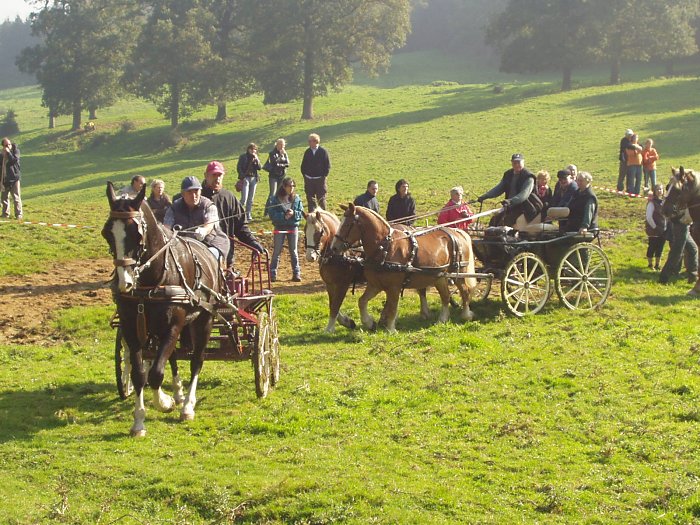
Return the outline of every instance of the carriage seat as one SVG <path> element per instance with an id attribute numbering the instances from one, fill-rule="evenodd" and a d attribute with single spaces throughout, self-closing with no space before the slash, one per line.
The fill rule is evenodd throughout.
<path id="1" fill-rule="evenodd" d="M 525 223 L 524 216 L 520 216 L 516 222 L 516 227 L 519 232 L 529 234 L 536 234 L 544 232 L 548 232 L 559 231 L 559 227 L 549 222 L 541 222 Z M 570 210 L 568 207 L 552 207 L 547 210 L 547 219 L 556 219 L 558 220 L 565 219 L 569 216 Z"/>
<path id="2" fill-rule="evenodd" d="M 567 207 L 552 207 L 547 210 L 547 218 L 552 219 L 563 219 L 569 217 L 570 209 Z"/>

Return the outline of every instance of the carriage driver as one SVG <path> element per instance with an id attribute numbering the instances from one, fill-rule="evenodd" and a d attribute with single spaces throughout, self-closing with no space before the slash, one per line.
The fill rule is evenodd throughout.
<path id="1" fill-rule="evenodd" d="M 182 234 L 192 236 L 206 244 L 221 264 L 225 263 L 229 249 L 229 241 L 226 235 L 219 227 L 219 216 L 216 207 L 212 201 L 201 195 L 202 186 L 195 176 L 184 177 L 181 186 L 182 197 L 176 200 L 166 213 L 163 224 L 172 228 L 176 225 L 180 226 L 183 230 Z"/>
<path id="2" fill-rule="evenodd" d="M 518 223 L 524 222 L 528 223 L 537 217 L 543 208 L 543 204 L 535 192 L 535 175 L 525 168 L 525 160 L 523 155 L 519 153 L 514 153 L 511 158 L 512 168 L 505 172 L 499 184 L 484 194 L 478 197 L 478 202 L 497 197 L 505 192 L 505 200 L 501 201 L 504 211 L 493 216 L 490 222 L 490 226 L 507 226 L 512 227 Z M 524 220 L 520 217 L 524 215 Z"/>

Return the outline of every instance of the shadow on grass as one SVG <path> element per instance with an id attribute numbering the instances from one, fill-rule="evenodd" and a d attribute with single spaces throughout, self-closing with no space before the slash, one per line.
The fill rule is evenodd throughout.
<path id="1" fill-rule="evenodd" d="M 3 416 L 3 423 L 0 433 L 0 443 L 30 439 L 37 433 L 77 423 L 99 425 L 114 417 L 117 398 L 115 386 L 105 383 L 83 382 L 32 390 L 5 391 L 0 394 L 0 412 Z"/>

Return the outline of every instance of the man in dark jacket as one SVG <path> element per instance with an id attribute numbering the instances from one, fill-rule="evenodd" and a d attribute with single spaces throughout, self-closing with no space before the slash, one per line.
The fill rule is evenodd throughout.
<path id="1" fill-rule="evenodd" d="M 597 198 L 591 187 L 592 177 L 590 173 L 583 171 L 578 174 L 576 182 L 578 186 L 578 189 L 568 206 L 570 211 L 566 225 L 566 232 L 576 232 L 583 234 L 591 230 L 597 229 L 598 203 Z"/>
<path id="2" fill-rule="evenodd" d="M 312 132 L 308 139 L 309 148 L 305 151 L 300 168 L 304 179 L 304 186 L 308 204 L 308 212 L 311 213 L 319 206 L 325 210 L 326 204 L 327 185 L 326 180 L 331 168 L 330 159 L 328 153 L 320 144 L 320 138 L 318 134 Z"/>
<path id="3" fill-rule="evenodd" d="M 10 139 L 6 137 L 2 139 L 2 163 L 1 184 L 2 218 L 9 218 L 9 196 L 12 195 L 14 207 L 15 219 L 23 219 L 20 185 L 21 174 L 20 169 L 20 151 L 17 145 L 12 143 Z"/>
<path id="4" fill-rule="evenodd" d="M 617 191 L 624 191 L 627 173 L 626 150 L 631 145 L 631 138 L 634 134 L 633 129 L 626 129 L 624 137 L 620 140 L 619 151 L 619 170 L 617 184 Z"/>
<path id="5" fill-rule="evenodd" d="M 216 207 L 212 201 L 201 195 L 202 186 L 196 177 L 190 176 L 184 178 L 181 185 L 181 197 L 175 200 L 172 206 L 167 210 L 163 224 L 171 228 L 178 224 L 183 230 L 182 234 L 193 237 L 207 245 L 220 262 L 226 261 L 229 250 L 229 241 L 226 235 L 219 226 L 219 216 Z"/>
<path id="6" fill-rule="evenodd" d="M 378 183 L 374 180 L 370 180 L 367 185 L 366 192 L 356 197 L 353 203 L 357 206 L 362 206 L 370 209 L 376 212 L 376 213 L 380 213 L 380 206 L 376 196 L 378 191 Z"/>
<path id="7" fill-rule="evenodd" d="M 223 188 L 223 179 L 225 172 L 223 164 L 217 161 L 212 161 L 207 166 L 205 173 L 205 184 L 201 194 L 212 201 L 216 207 L 219 215 L 221 228 L 229 239 L 230 246 L 226 260 L 228 269 L 233 267 L 235 246 L 234 237 L 261 253 L 266 250 L 249 229 L 246 219 L 246 214 L 242 205 L 232 192 Z"/>
<path id="8" fill-rule="evenodd" d="M 525 168 L 525 160 L 523 155 L 519 153 L 514 153 L 511 158 L 512 168 L 504 173 L 499 184 L 484 194 L 478 197 L 478 202 L 497 197 L 505 193 L 505 199 L 501 201 L 504 211 L 493 216 L 490 222 L 490 226 L 513 226 L 520 215 L 524 215 L 528 222 L 533 220 L 541 211 L 543 206 L 535 191 L 535 176 Z"/>

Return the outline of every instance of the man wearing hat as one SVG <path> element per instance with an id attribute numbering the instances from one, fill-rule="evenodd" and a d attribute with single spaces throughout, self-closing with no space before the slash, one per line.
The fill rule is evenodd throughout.
<path id="1" fill-rule="evenodd" d="M 181 197 L 175 200 L 173 204 L 166 213 L 163 224 L 172 228 L 176 225 L 180 226 L 183 230 L 181 234 L 193 237 L 207 245 L 220 262 L 226 261 L 229 249 L 229 241 L 226 235 L 219 226 L 219 218 L 216 206 L 207 198 L 201 196 L 202 188 L 200 182 L 195 176 L 184 177 L 181 186 Z"/>
<path id="2" fill-rule="evenodd" d="M 234 251 L 235 247 L 234 236 L 260 253 L 265 252 L 264 248 L 249 229 L 246 218 L 246 213 L 243 206 L 233 193 L 223 187 L 223 180 L 225 173 L 224 165 L 218 161 L 210 161 L 205 170 L 205 184 L 202 190 L 202 196 L 211 200 L 216 207 L 220 220 L 220 227 L 229 240 L 230 244 L 227 259 L 227 267 L 231 268 L 234 263 Z"/>
<path id="3" fill-rule="evenodd" d="M 619 169 L 617 185 L 617 191 L 624 191 L 627 172 L 627 166 L 626 149 L 630 147 L 631 142 L 631 138 L 634 134 L 633 129 L 627 129 L 625 132 L 625 136 L 620 140 L 619 159 Z"/>
<path id="4" fill-rule="evenodd" d="M 575 177 L 571 169 L 567 168 L 568 169 L 559 170 L 557 174 L 558 181 L 555 186 L 551 203 L 551 207 L 567 207 L 578 190 L 578 186 L 574 179 Z"/>
<path id="5" fill-rule="evenodd" d="M 490 226 L 513 226 L 519 216 L 524 215 L 527 222 L 531 221 L 541 213 L 543 205 L 535 191 L 535 176 L 525 168 L 524 156 L 519 153 L 514 153 L 511 158 L 512 168 L 505 172 L 499 184 L 484 194 L 478 197 L 478 202 L 497 197 L 505 193 L 505 199 L 501 203 L 505 210 L 493 216 L 490 222 Z"/>

